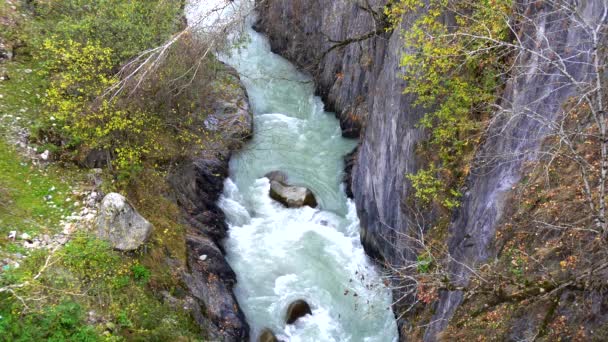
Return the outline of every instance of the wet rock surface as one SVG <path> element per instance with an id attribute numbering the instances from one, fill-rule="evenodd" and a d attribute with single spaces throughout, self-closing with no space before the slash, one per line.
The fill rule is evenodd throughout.
<path id="1" fill-rule="evenodd" d="M 274 171 L 267 173 L 264 177 L 268 178 L 271 182 L 274 181 L 285 183 L 287 183 L 288 179 L 288 178 L 287 174 L 281 171 Z"/>
<path id="2" fill-rule="evenodd" d="M 312 191 L 304 187 L 289 185 L 288 183 L 288 175 L 281 171 L 273 171 L 266 174 L 265 177 L 269 179 L 270 185 L 269 195 L 271 198 L 289 208 L 299 208 L 305 206 L 309 206 L 313 208 L 317 207 L 318 204 Z"/>
<path id="3" fill-rule="evenodd" d="M 225 216 L 216 203 L 223 191 L 224 181 L 228 176 L 229 161 L 232 151 L 241 147 L 244 140 L 250 137 L 253 129 L 252 118 L 246 93 L 243 87 L 236 87 L 227 94 L 219 98 L 213 106 L 214 112 L 204 121 L 208 129 L 219 133 L 222 138 L 209 142 L 209 148 L 199 154 L 181 162 L 168 178 L 173 190 L 175 199 L 183 211 L 183 216 L 190 227 L 186 237 L 187 255 L 187 268 L 182 277 L 193 303 L 193 316 L 209 340 L 228 341 L 245 341 L 249 339 L 249 327 L 233 293 L 233 288 L 236 283 L 236 275 L 225 259 L 223 250 L 220 243 L 227 235 L 228 226 L 225 222 Z M 232 68 L 224 66 L 227 77 L 232 77 L 235 84 L 240 82 L 236 73 Z"/>
<path id="4" fill-rule="evenodd" d="M 186 242 L 187 244 L 188 256 L 187 260 L 188 272 L 184 274 L 183 279 L 190 293 L 199 304 L 205 319 L 199 322 L 211 339 L 218 339 L 224 341 L 240 341 L 247 340 L 249 333 L 249 329 L 244 315 L 240 309 L 232 291 L 236 281 L 236 275 L 225 259 L 223 253 L 212 239 L 192 232 L 188 234 Z M 205 260 L 201 260 L 200 255 L 206 255 Z"/>
<path id="5" fill-rule="evenodd" d="M 277 342 L 279 341 L 273 331 L 267 328 L 266 328 L 264 329 L 263 329 L 259 336 L 257 340 L 259 342 Z"/>
<path id="6" fill-rule="evenodd" d="M 311 308 L 307 302 L 303 300 L 297 300 L 292 302 L 287 309 L 286 316 L 286 324 L 292 324 L 300 318 L 312 314 Z"/>
<path id="7" fill-rule="evenodd" d="M 309 206 L 314 208 L 318 205 L 313 193 L 305 187 L 293 186 L 277 181 L 271 181 L 269 194 L 271 198 L 279 202 L 289 208 L 299 208 L 305 206 Z"/>

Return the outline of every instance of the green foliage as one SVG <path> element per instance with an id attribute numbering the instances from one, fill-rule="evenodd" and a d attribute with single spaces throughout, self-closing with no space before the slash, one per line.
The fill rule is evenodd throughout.
<path id="1" fill-rule="evenodd" d="M 157 117 L 141 110 L 118 107 L 116 100 L 101 99 L 102 93 L 116 81 L 110 74 L 112 68 L 111 49 L 102 47 L 99 42 L 88 42 L 85 46 L 70 39 L 65 42 L 54 39 L 47 39 L 44 43 L 40 59 L 47 61 L 45 70 L 47 75 L 54 75 L 45 100 L 49 115 L 47 119 L 48 135 L 61 137 L 64 147 L 84 145 L 89 149 L 97 149 L 111 152 L 116 159 L 115 166 L 122 175 L 130 176 L 140 170 L 143 157 L 154 151 L 159 151 L 161 147 L 157 140 L 160 124 Z"/>
<path id="2" fill-rule="evenodd" d="M 154 249 L 141 255 L 128 255 L 115 251 L 106 243 L 86 234 L 73 235 L 71 241 L 52 255 L 47 250 L 27 251 L 19 244 L 0 239 L 2 254 L 18 252 L 28 256 L 20 261 L 21 267 L 0 270 L 0 286 L 14 286 L 14 292 L 0 292 L 0 340 L 21 341 L 95 341 L 102 332 L 104 340 L 163 341 L 198 340 L 200 329 L 185 311 L 164 303 L 157 294 L 161 290 L 171 291 L 180 286 L 178 276 L 163 263 L 169 252 L 177 259 L 184 256 L 183 229 L 177 225 L 180 211 L 165 198 L 164 175 L 156 163 L 173 161 L 189 151 L 184 147 L 200 142 L 207 100 L 214 85 L 210 80 L 220 65 L 211 58 L 202 61 L 197 70 L 190 68 L 201 47 L 191 36 L 167 51 L 166 58 L 136 92 L 110 100 L 101 97 L 105 89 L 117 81 L 115 73 L 133 55 L 164 41 L 181 25 L 182 1 L 68 0 L 46 1 L 27 1 L 35 17 L 25 21 L 19 32 L 34 60 L 21 53 L 18 61 L 10 61 L 3 65 L 11 77 L 9 82 L 0 82 L 0 112 L 18 114 L 23 128 L 31 125 L 39 151 L 50 150 L 64 161 L 80 160 L 93 148 L 108 153 L 112 161 L 112 173 L 118 180 L 143 179 L 141 183 L 131 180 L 125 188 L 132 199 L 134 193 L 141 191 L 138 208 L 160 231 L 153 236 Z M 75 211 L 70 185 L 77 185 L 80 175 L 70 162 L 39 168 L 21 159 L 4 141 L 0 142 L 0 231 L 17 230 L 35 235 L 56 233 L 61 216 Z M 12 127 L 0 120 L 0 133 L 6 137 Z M 82 312 L 94 312 L 98 320 L 83 321 Z M 148 182 L 147 174 L 153 174 L 154 185 Z M 115 188 L 118 182 L 104 182 Z M 141 171 L 142 177 L 131 177 Z"/>
<path id="3" fill-rule="evenodd" d="M 62 341 L 87 342 L 101 341 L 100 337 L 95 330 L 84 322 L 84 315 L 82 307 L 78 303 L 71 301 L 65 301 L 55 305 L 47 306 L 40 312 L 31 314 L 24 316 L 20 316 L 11 311 L 9 306 L 0 310 L 0 340 L 5 341 L 25 342 L 26 341 L 53 341 L 58 342 Z"/>
<path id="4" fill-rule="evenodd" d="M 162 43 L 183 26 L 182 18 L 183 0 L 126 1 L 122 0 L 60 0 L 56 1 L 33 1 L 30 7 L 34 9 L 35 20 L 29 20 L 24 30 L 32 53 L 43 66 L 40 76 L 51 81 L 46 93 L 43 119 L 36 122 L 37 142 L 66 160 L 81 160 L 91 151 L 102 151 L 112 162 L 112 169 L 120 182 L 126 183 L 142 170 L 144 161 L 169 154 L 165 149 L 167 142 L 162 136 L 173 136 L 181 143 L 192 141 L 192 134 L 174 131 L 179 128 L 171 122 L 167 122 L 168 114 L 178 114 L 167 109 L 141 105 L 144 101 L 120 98 L 109 99 L 102 96 L 109 87 L 119 81 L 114 75 L 120 66 L 139 53 Z M 153 104 L 165 99 L 157 93 L 145 95 Z M 187 81 L 193 69 L 177 75 Z M 161 84 L 167 86 L 165 92 L 176 92 L 165 83 L 170 79 L 163 79 Z M 184 61 L 190 67 L 193 59 Z M 158 72 L 163 73 L 162 67 Z"/>
<path id="5" fill-rule="evenodd" d="M 67 203 L 66 199 L 71 197 L 69 186 L 78 182 L 80 175 L 71 168 L 60 168 L 52 166 L 42 169 L 38 168 L 29 160 L 20 156 L 11 144 L 7 143 L 4 139 L 0 139 L 0 187 L 4 190 L 0 194 L 0 235 L 6 237 L 10 231 L 15 230 L 21 233 L 25 232 L 31 235 L 38 234 L 51 234 L 55 232 L 57 224 L 63 214 L 69 213 L 73 208 L 73 201 Z M 39 117 L 39 109 L 47 82 L 38 72 L 29 72 L 40 67 L 34 61 L 3 62 L 1 67 L 11 76 L 10 81 L 0 82 L 0 93 L 3 97 L 0 101 L 0 136 L 5 137 L 11 136 L 15 127 L 27 127 L 29 123 Z M 22 246 L 0 238 L 0 249 L 25 254 Z"/>
<path id="6" fill-rule="evenodd" d="M 79 176 L 72 170 L 52 167 L 42 170 L 22 158 L 11 147 L 0 140 L 0 234 L 6 237 L 11 230 L 31 234 L 50 234 L 55 232 L 62 215 L 69 213 L 74 209 L 73 201 L 67 202 L 65 198 L 71 198 L 69 185 L 79 180 Z M 0 240 L 0 249 L 9 242 L 5 240 Z"/>
<path id="7" fill-rule="evenodd" d="M 408 174 L 407 177 L 412 183 L 412 185 L 415 190 L 415 196 L 424 204 L 428 204 L 432 201 L 436 199 L 439 193 L 442 188 L 442 183 L 435 175 L 436 171 L 433 166 L 430 170 L 421 170 L 415 174 Z"/>
<path id="8" fill-rule="evenodd" d="M 117 319 L 117 323 L 122 327 L 124 327 L 129 328 L 133 326 L 133 324 L 130 319 L 129 320 L 127 313 L 124 311 L 122 311 L 118 314 Z"/>
<path id="9" fill-rule="evenodd" d="M 420 122 L 420 126 L 426 128 L 431 132 L 430 147 L 437 158 L 431 161 L 429 168 L 409 177 L 415 184 L 418 198 L 426 201 L 436 198 L 438 193 L 444 193 L 440 196 L 446 199 L 443 204 L 449 207 L 456 205 L 456 199 L 450 188 L 450 183 L 458 185 L 466 175 L 466 159 L 478 141 L 483 118 L 491 112 L 499 84 L 500 74 L 504 72 L 504 51 L 500 51 L 492 40 L 505 41 L 509 39 L 509 30 L 506 22 L 512 6 L 512 0 L 459 1 L 453 0 L 432 0 L 428 2 L 417 0 L 398 0 L 390 3 L 384 11 L 395 27 L 405 13 L 415 12 L 419 14 L 408 31 L 403 33 L 407 49 L 401 60 L 401 64 L 406 70 L 403 78 L 408 82 L 404 92 L 417 95 L 416 104 L 428 108 L 428 112 Z M 449 175 L 454 179 L 432 180 L 440 174 Z M 435 172 L 435 170 L 447 170 L 450 172 Z"/>
<path id="10" fill-rule="evenodd" d="M 45 39 L 40 40 L 41 37 L 48 37 L 49 30 L 56 39 L 62 41 L 74 40 L 83 45 L 87 45 L 89 41 L 100 42 L 104 48 L 113 48 L 110 55 L 113 66 L 121 63 L 142 51 L 162 43 L 182 25 L 181 18 L 183 6 L 183 0 L 158 0 L 136 1 L 114 0 L 60 0 L 58 1 L 34 1 L 35 11 L 39 20 L 30 28 L 32 32 L 31 40 L 36 44 L 42 43 Z"/>
<path id="11" fill-rule="evenodd" d="M 415 191 L 415 197 L 424 205 L 428 205 L 433 202 L 438 202 L 450 210 L 459 206 L 459 199 L 461 196 L 460 192 L 454 189 L 448 189 L 446 194 L 444 182 L 436 175 L 438 171 L 432 163 L 429 170 L 421 169 L 415 174 L 409 174 L 405 176 L 412 182 L 412 186 Z"/>
<path id="12" fill-rule="evenodd" d="M 144 266 L 139 264 L 136 264 L 131 267 L 131 269 L 134 278 L 138 283 L 143 284 L 148 283 L 150 279 L 151 273 L 149 269 Z"/>
<path id="13" fill-rule="evenodd" d="M 78 278 L 87 282 L 94 282 L 106 280 L 113 278 L 117 273 L 119 265 L 121 261 L 119 256 L 114 253 L 107 242 L 81 234 L 74 238 L 60 251 L 58 256 L 61 260 L 63 266 L 65 266 L 70 273 Z"/>
<path id="14" fill-rule="evenodd" d="M 58 341 L 96 341 L 97 333 L 107 328 L 105 323 L 99 326 L 87 325 L 82 319 L 82 312 L 92 310 L 110 324 L 120 327 L 104 337 L 119 340 L 123 336 L 136 341 L 170 341 L 185 338 L 195 341 L 200 332 L 188 314 L 164 303 L 149 291 L 149 287 L 140 285 L 151 283 L 152 271 L 132 258 L 115 251 L 105 242 L 84 234 L 78 234 L 66 246 L 50 256 L 46 250 L 38 250 L 25 259 L 21 267 L 0 273 L 0 286 L 25 284 L 15 288 L 16 294 L 25 299 L 25 303 L 7 293 L 0 293 L 0 332 L 0 336 L 9 336 L 11 341 L 47 340 Z M 35 279 L 48 260 L 51 265 Z M 36 324 L 36 330 L 29 327 Z"/>
<path id="15" fill-rule="evenodd" d="M 429 272 L 432 266 L 433 260 L 433 258 L 431 254 L 427 252 L 424 253 L 417 256 L 417 272 L 420 274 L 425 274 Z"/>

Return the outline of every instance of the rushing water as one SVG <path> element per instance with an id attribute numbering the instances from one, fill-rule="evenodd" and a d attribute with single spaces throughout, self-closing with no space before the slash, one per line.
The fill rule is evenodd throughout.
<path id="1" fill-rule="evenodd" d="M 383 286 L 377 271 L 365 255 L 359 239 L 359 224 L 354 204 L 345 195 L 341 182 L 343 171 L 343 156 L 355 147 L 356 142 L 342 138 L 338 122 L 333 114 L 325 112 L 321 99 L 315 96 L 312 81 L 284 59 L 272 53 L 265 37 L 255 32 L 247 24 L 245 41 L 221 59 L 238 71 L 247 90 L 254 115 L 255 136 L 242 151 L 233 156 L 220 205 L 226 214 L 230 228 L 229 237 L 224 243 L 228 261 L 237 274 L 238 282 L 235 292 L 250 325 L 253 340 L 264 327 L 272 329 L 278 337 L 292 341 L 397 341 L 396 323 L 390 307 L 391 293 Z M 269 181 L 263 175 L 276 169 L 288 174 L 290 184 L 306 186 L 313 191 L 319 203 L 319 208 L 288 209 L 269 198 Z M 312 306 L 313 314 L 300 319 L 293 325 L 285 325 L 285 313 L 289 304 L 296 299 L 304 299 Z M 196 15 L 213 8 L 213 1 L 193 1 L 189 7 L 189 22 Z M 213 16 L 214 23 L 229 13 Z M 248 1 L 239 4 L 250 6 Z"/>

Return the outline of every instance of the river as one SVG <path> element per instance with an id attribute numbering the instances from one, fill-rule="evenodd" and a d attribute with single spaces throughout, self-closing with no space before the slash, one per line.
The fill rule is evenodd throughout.
<path id="1" fill-rule="evenodd" d="M 250 325 L 252 340 L 256 339 L 262 328 L 270 328 L 282 339 L 292 341 L 394 341 L 398 339 L 395 319 L 391 307 L 391 293 L 383 284 L 379 271 L 365 254 L 359 238 L 359 224 L 354 203 L 346 197 L 342 183 L 343 169 L 343 156 L 355 148 L 357 141 L 342 138 L 338 121 L 333 113 L 325 112 L 322 100 L 314 94 L 312 79 L 298 70 L 286 60 L 271 52 L 267 38 L 251 29 L 254 18 L 252 12 L 248 17 L 239 44 L 218 57 L 238 71 L 247 90 L 254 116 L 254 136 L 241 152 L 235 154 L 230 163 L 230 175 L 219 203 L 227 218 L 230 230 L 224 245 L 227 259 L 237 275 L 238 282 L 235 293 Z M 290 184 L 305 186 L 313 191 L 320 205 L 315 209 L 308 207 L 289 209 L 269 198 L 269 181 L 263 175 L 276 169 L 288 174 Z M 305 316 L 292 325 L 285 325 L 285 312 L 290 303 L 298 299 L 305 299 L 312 308 L 312 315 Z M 213 18 L 204 20 L 209 27 L 237 13 L 250 12 L 251 1 L 234 1 L 231 5 L 239 8 L 215 12 Z M 219 1 L 192 1 L 187 8 L 189 22 L 198 22 L 198 16 L 224 2 Z"/>

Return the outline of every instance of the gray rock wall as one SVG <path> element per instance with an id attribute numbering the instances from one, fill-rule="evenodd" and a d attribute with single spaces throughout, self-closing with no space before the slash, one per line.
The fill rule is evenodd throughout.
<path id="1" fill-rule="evenodd" d="M 221 240 L 227 237 L 228 226 L 225 222 L 225 216 L 217 204 L 223 190 L 224 180 L 228 177 L 229 161 L 232 151 L 240 148 L 242 144 L 253 132 L 252 117 L 245 88 L 241 86 L 214 96 L 214 111 L 206 120 L 207 129 L 221 133 L 221 139 L 211 139 L 208 150 L 181 162 L 168 177 L 177 202 L 183 211 L 184 217 L 190 227 L 186 235 L 187 263 L 188 270 L 183 275 L 183 280 L 197 307 L 192 311 L 196 320 L 209 340 L 218 341 L 246 341 L 249 337 L 249 327 L 245 317 L 233 293 L 233 289 L 236 283 L 236 275 L 224 257 Z M 226 66 L 222 73 L 236 84 L 241 83 L 235 70 Z"/>
<path id="2" fill-rule="evenodd" d="M 579 92 L 572 81 L 551 62 L 543 60 L 542 56 L 552 59 L 560 55 L 564 61 L 563 66 L 576 82 L 585 82 L 592 71 L 590 60 L 590 35 L 577 21 L 581 20 L 592 26 L 597 25 L 606 5 L 604 0 L 591 0 L 571 3 L 578 7 L 576 17 L 566 15 L 564 10 L 556 7 L 552 2 L 539 2 L 531 0 L 520 1 L 521 10 L 532 20 L 521 28 L 522 45 L 530 51 L 520 55 L 500 102 L 503 110 L 494 114 L 494 120 L 478 153 L 467 184 L 461 207 L 456 212 L 451 222 L 448 246 L 452 261 L 449 267 L 452 282 L 457 286 L 467 286 L 470 276 L 470 266 L 477 266 L 495 255 L 492 243 L 506 205 L 505 201 L 510 191 L 521 179 L 524 163 L 537 159 L 543 140 L 551 133 L 547 125 L 556 121 L 564 103 Z M 425 336 L 425 341 L 435 341 L 438 333 L 444 329 L 462 301 L 464 295 L 459 291 L 444 291 L 440 296 L 433 318 Z"/>

